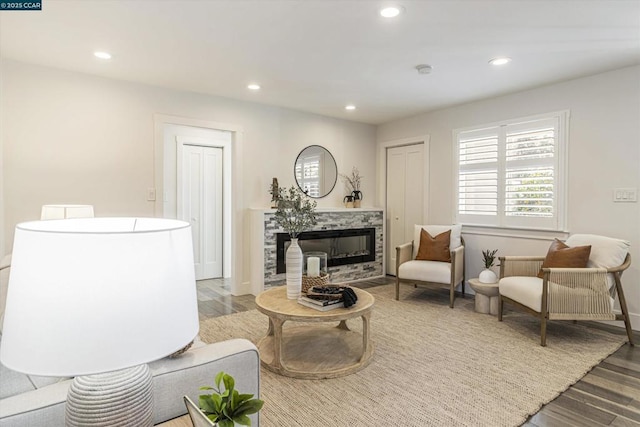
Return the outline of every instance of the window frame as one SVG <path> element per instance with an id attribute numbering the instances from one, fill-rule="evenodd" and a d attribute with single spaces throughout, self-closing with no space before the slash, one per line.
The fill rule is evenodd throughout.
<path id="1" fill-rule="evenodd" d="M 454 195 L 453 204 L 454 222 L 469 227 L 550 231 L 566 232 L 568 166 L 569 128 L 570 110 L 563 110 L 548 113 L 505 120 L 497 122 L 469 127 L 454 129 L 453 134 L 454 156 L 453 154 Z M 523 216 L 507 216 L 505 212 L 505 186 L 507 181 L 506 146 L 507 130 L 530 127 L 535 122 L 543 122 L 548 121 L 555 124 L 553 167 L 554 171 L 553 214 L 552 218 L 535 218 Z M 492 131 L 498 137 L 498 158 L 496 163 L 498 180 L 497 185 L 497 212 L 495 216 L 487 215 L 460 214 L 459 210 L 460 200 L 460 172 L 466 168 L 460 166 L 460 140 L 463 135 L 470 137 L 486 135 L 491 135 Z M 467 171 L 474 167 L 466 167 Z"/>

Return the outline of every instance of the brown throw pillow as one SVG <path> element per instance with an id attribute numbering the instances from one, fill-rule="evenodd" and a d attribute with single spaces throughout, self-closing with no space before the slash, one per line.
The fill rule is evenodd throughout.
<path id="1" fill-rule="evenodd" d="M 420 243 L 418 252 L 415 260 L 439 261 L 444 262 L 451 262 L 450 249 L 450 239 L 451 229 L 434 237 L 431 236 L 426 230 L 422 229 L 420 236 Z"/>
<path id="2" fill-rule="evenodd" d="M 543 273 L 542 268 L 585 268 L 589 259 L 591 248 L 591 246 L 584 246 L 570 247 L 557 239 L 552 242 L 538 275 L 539 278 L 543 278 Z"/>

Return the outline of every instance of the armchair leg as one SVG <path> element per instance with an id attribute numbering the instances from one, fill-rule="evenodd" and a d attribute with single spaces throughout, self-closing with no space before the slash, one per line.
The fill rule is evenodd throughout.
<path id="1" fill-rule="evenodd" d="M 450 288 L 450 308 L 454 308 L 455 291 L 455 287 L 453 286 L 451 287 Z"/>
<path id="2" fill-rule="evenodd" d="M 542 317 L 541 318 L 541 346 L 546 346 L 546 324 L 547 320 L 545 316 L 544 316 Z"/>
<path id="3" fill-rule="evenodd" d="M 629 318 L 627 314 L 625 314 L 624 317 L 624 321 L 626 330 L 628 337 L 628 339 L 630 346 L 634 346 L 633 338 L 633 334 Z"/>
<path id="4" fill-rule="evenodd" d="M 504 303 L 501 295 L 498 298 L 499 303 L 498 310 L 498 320 L 501 321 L 503 320 L 503 309 Z"/>
<path id="5" fill-rule="evenodd" d="M 630 346 L 634 346 L 633 339 L 633 334 L 631 326 L 625 297 L 620 280 L 620 276 L 618 272 L 614 274 L 615 283 L 621 310 L 622 314 L 622 320 L 624 321 L 625 327 L 627 333 Z"/>
<path id="6" fill-rule="evenodd" d="M 399 295 L 400 279 L 396 276 L 395 294 L 395 299 L 398 300 L 399 300 Z"/>

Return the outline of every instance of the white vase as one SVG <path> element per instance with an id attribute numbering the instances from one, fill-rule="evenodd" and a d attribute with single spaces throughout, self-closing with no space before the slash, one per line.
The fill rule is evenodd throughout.
<path id="1" fill-rule="evenodd" d="M 298 238 L 292 238 L 291 243 L 286 252 L 286 275 L 287 297 L 289 299 L 296 299 L 300 296 L 302 281 L 303 253 L 298 243 Z"/>
<path id="2" fill-rule="evenodd" d="M 478 280 L 482 283 L 496 283 L 497 281 L 497 276 L 492 270 L 488 269 L 484 269 L 479 275 L 479 276 Z"/>

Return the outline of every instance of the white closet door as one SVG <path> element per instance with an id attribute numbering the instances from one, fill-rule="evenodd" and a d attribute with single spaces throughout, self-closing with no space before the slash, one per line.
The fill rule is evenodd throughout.
<path id="1" fill-rule="evenodd" d="M 188 145 L 184 144 L 182 148 L 182 164 L 180 177 L 178 208 L 178 218 L 190 222 L 193 234 L 194 256 L 196 280 L 222 277 L 222 241 L 222 148 Z"/>
<path id="2" fill-rule="evenodd" d="M 387 228 L 388 237 L 387 240 L 388 244 L 387 253 L 387 273 L 395 276 L 396 256 L 396 247 L 404 242 L 405 228 L 405 174 L 404 170 L 406 158 L 405 159 L 404 147 L 388 148 L 387 153 Z"/>
<path id="3" fill-rule="evenodd" d="M 419 144 L 387 148 L 387 169 L 386 173 L 387 183 L 386 191 L 387 207 L 387 266 L 386 270 L 388 274 L 396 275 L 396 247 L 413 239 L 414 224 L 422 224 L 423 218 L 424 196 L 424 144 Z"/>

